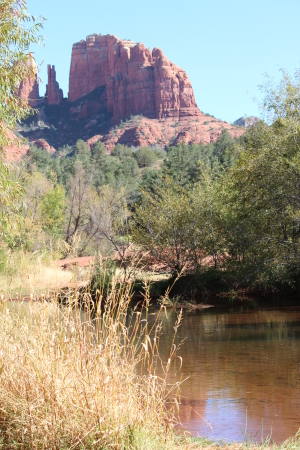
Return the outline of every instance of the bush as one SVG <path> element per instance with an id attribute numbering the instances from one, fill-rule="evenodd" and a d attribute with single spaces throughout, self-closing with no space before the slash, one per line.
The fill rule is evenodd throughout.
<path id="1" fill-rule="evenodd" d="M 133 156 L 136 160 L 138 165 L 140 168 L 152 166 L 157 162 L 157 156 L 153 150 L 152 150 L 148 147 L 140 147 L 140 148 L 136 150 L 133 154 Z"/>
<path id="2" fill-rule="evenodd" d="M 110 155 L 115 156 L 121 158 L 128 157 L 132 156 L 132 150 L 131 148 L 121 144 L 117 144 Z"/>
<path id="3" fill-rule="evenodd" d="M 124 157 L 123 162 L 122 168 L 122 172 L 124 175 L 125 179 L 128 179 L 128 181 L 132 181 L 130 179 L 135 177 L 138 176 L 139 171 L 138 170 L 138 165 L 135 159 L 131 157 Z"/>
<path id="4" fill-rule="evenodd" d="M 156 155 L 158 159 L 163 159 L 165 158 L 167 153 L 166 152 L 165 150 L 158 148 L 159 149 L 155 149 L 154 152 Z"/>

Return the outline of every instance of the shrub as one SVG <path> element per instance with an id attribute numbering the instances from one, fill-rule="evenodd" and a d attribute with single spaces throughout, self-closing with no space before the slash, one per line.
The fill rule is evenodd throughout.
<path id="1" fill-rule="evenodd" d="M 140 168 L 144 167 L 148 167 L 153 165 L 156 163 L 157 159 L 155 152 L 148 147 L 139 147 L 133 154 L 133 156 L 136 160 Z"/>
<path id="2" fill-rule="evenodd" d="M 113 156 L 119 157 L 121 159 L 127 156 L 128 157 L 132 156 L 132 150 L 131 148 L 121 144 L 117 144 L 114 148 L 111 154 Z"/>

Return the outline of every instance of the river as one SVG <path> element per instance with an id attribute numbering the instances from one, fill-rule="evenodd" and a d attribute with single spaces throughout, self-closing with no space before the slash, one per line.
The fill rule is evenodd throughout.
<path id="1" fill-rule="evenodd" d="M 181 386 L 181 408 L 180 417 L 183 427 L 195 435 L 219 440 L 234 441 L 253 440 L 259 442 L 269 435 L 274 442 L 280 443 L 297 432 L 300 427 L 300 306 L 269 306 L 254 308 L 248 305 L 232 309 L 211 309 L 194 312 L 184 312 L 182 323 L 178 331 L 177 344 L 183 341 L 178 353 L 183 359 L 182 377 L 189 377 Z M 172 311 L 163 317 L 163 334 L 160 340 L 160 353 L 163 360 L 167 360 L 173 337 L 173 327 L 178 313 Z"/>

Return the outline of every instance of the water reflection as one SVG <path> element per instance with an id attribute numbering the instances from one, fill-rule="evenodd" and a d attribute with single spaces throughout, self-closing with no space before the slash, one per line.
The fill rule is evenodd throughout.
<path id="1" fill-rule="evenodd" d="M 298 431 L 300 427 L 300 394 L 299 390 L 300 362 L 300 307 L 275 309 L 249 310 L 234 312 L 212 310 L 194 313 L 185 313 L 178 334 L 177 342 L 185 341 L 179 353 L 183 358 L 183 376 L 190 377 L 181 387 L 182 401 L 180 417 L 183 425 L 194 434 L 218 439 L 243 440 L 247 421 L 246 436 L 260 441 L 263 432 L 264 438 L 272 432 L 272 439 L 276 442 L 281 442 Z M 163 327 L 164 333 L 160 341 L 160 349 L 163 359 L 167 359 L 172 339 L 176 313 L 170 312 L 167 317 L 163 317 Z"/>

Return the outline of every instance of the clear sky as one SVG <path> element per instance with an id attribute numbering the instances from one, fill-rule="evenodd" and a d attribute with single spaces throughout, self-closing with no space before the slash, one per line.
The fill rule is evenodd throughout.
<path id="1" fill-rule="evenodd" d="M 283 67 L 292 73 L 300 66 L 300 0 L 253 0 L 249 1 L 237 0 L 105 0 L 27 0 L 28 10 L 35 15 L 42 15 L 47 19 L 43 33 L 46 39 L 44 48 L 33 48 L 38 63 L 44 62 L 39 76 L 46 82 L 46 64 L 55 64 L 57 79 L 66 97 L 68 90 L 68 82 L 72 45 L 92 33 L 110 34 L 142 43 L 151 48 L 159 47 L 169 59 L 186 71 L 193 85 L 196 101 L 201 111 L 212 114 L 219 118 L 231 122 L 243 115 L 259 115 L 257 104 L 252 98 L 260 96 L 258 85 L 262 83 L 264 72 L 279 79 L 279 68 Z M 41 94 L 45 93 L 45 83 L 41 88 Z"/>

